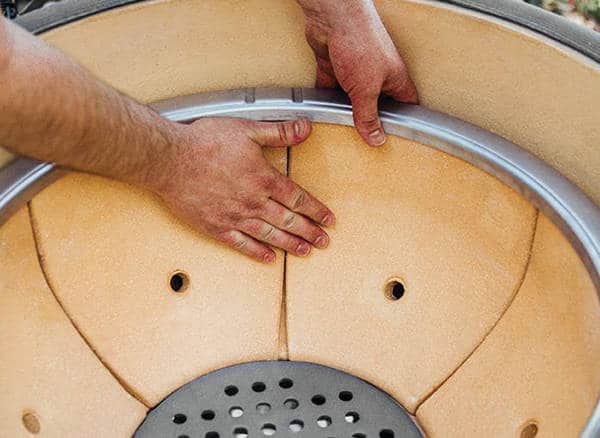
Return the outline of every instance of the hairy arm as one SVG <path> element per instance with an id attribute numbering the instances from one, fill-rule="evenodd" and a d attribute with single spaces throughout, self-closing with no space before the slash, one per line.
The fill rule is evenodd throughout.
<path id="1" fill-rule="evenodd" d="M 156 185 L 162 182 L 161 166 L 167 166 L 173 155 L 179 128 L 156 113 L 90 76 L 88 72 L 62 54 L 3 18 L 0 22 L 0 83 L 5 84 L 0 95 L 0 109 L 2 116 L 0 127 L 0 138 L 3 146 L 19 154 L 141 185 Z"/>
<path id="2" fill-rule="evenodd" d="M 334 215 L 321 202 L 274 169 L 265 159 L 261 147 L 284 147 L 302 142 L 310 134 L 311 124 L 302 120 L 277 123 L 266 123 L 226 118 L 206 118 L 187 125 L 172 122 L 94 78 L 91 74 L 61 53 L 4 19 L 0 19 L 0 82 L 3 86 L 0 95 L 0 143 L 15 153 L 134 184 L 155 192 L 175 214 L 199 230 L 257 260 L 269 263 L 276 259 L 272 247 L 278 247 L 298 256 L 306 256 L 312 247 L 323 248 L 328 245 L 328 236 L 321 227 L 334 224 Z"/>

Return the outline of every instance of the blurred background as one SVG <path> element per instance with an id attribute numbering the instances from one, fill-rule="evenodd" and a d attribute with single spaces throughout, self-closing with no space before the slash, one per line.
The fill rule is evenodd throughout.
<path id="1" fill-rule="evenodd" d="M 554 13 L 565 17 L 570 20 L 600 32 L 600 0 L 523 0 L 528 3 L 536 6 L 541 7 Z"/>
<path id="2" fill-rule="evenodd" d="M 600 32 L 600 0 L 512 0 L 515 1 L 524 1 L 530 4 L 543 8 L 577 23 Z M 4 15 L 11 18 L 19 14 L 26 13 L 38 8 L 55 3 L 61 0 L 0 0 L 0 6 Z"/>

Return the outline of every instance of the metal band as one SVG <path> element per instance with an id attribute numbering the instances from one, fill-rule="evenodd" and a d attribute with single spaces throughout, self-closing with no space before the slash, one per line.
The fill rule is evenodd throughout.
<path id="1" fill-rule="evenodd" d="M 568 21 L 551 13 L 532 6 L 511 0 L 433 0 L 438 3 L 447 3 L 459 7 L 475 11 L 513 23 L 536 32 L 573 49 L 600 64 L 600 35 L 591 30 Z M 18 17 L 14 20 L 20 25 L 31 32 L 38 34 L 77 20 L 112 9 L 127 6 L 144 0 L 62 0 Z"/>
<path id="2" fill-rule="evenodd" d="M 401 104 L 383 99 L 380 103 L 380 115 L 386 132 L 413 140 L 437 149 L 459 158 L 498 178 L 525 197 L 554 222 L 569 240 L 585 264 L 600 297 L 600 209 L 576 186 L 543 161 L 516 145 L 494 134 L 455 118 L 417 106 Z M 212 116 L 240 117 L 258 120 L 282 120 L 298 118 L 307 118 L 317 122 L 352 126 L 353 122 L 351 106 L 347 96 L 336 90 L 296 89 L 252 89 L 217 92 L 176 98 L 155 103 L 153 107 L 164 116 L 174 121 L 189 123 L 201 117 Z M 0 171 L 0 225 L 13 212 L 34 196 L 36 192 L 55 179 L 54 165 L 25 159 L 17 159 Z M 600 434 L 600 403 L 581 436 L 585 438 L 597 438 Z"/>
<path id="3" fill-rule="evenodd" d="M 586 27 L 574 23 L 560 16 L 522 1 L 506 0 L 434 0 L 439 2 L 451 4 L 463 8 L 468 9 L 504 20 L 526 28 L 571 48 L 600 64 L 600 33 Z"/>
<path id="4" fill-rule="evenodd" d="M 596 287 L 600 292 L 600 209 L 580 189 L 551 167 L 530 153 L 503 138 L 453 117 L 417 106 L 402 104 L 383 98 L 380 102 L 380 116 L 386 132 L 420 142 L 462 159 L 498 178 L 524 196 L 552 220 L 569 239 L 586 265 Z M 239 117 L 260 120 L 282 120 L 298 118 L 306 118 L 318 122 L 353 126 L 353 121 L 350 103 L 346 95 L 336 90 L 298 89 L 251 89 L 220 92 L 181 97 L 155 103 L 153 107 L 167 118 L 185 123 L 191 122 L 200 117 L 213 116 Z"/>
<path id="5" fill-rule="evenodd" d="M 47 4 L 40 8 L 19 16 L 15 18 L 15 22 L 27 30 L 35 34 L 40 34 L 66 24 L 113 9 L 127 6 L 144 0 L 62 0 L 58 2 Z"/>

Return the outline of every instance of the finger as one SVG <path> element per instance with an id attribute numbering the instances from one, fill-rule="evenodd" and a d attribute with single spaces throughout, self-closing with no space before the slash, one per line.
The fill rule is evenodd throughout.
<path id="1" fill-rule="evenodd" d="M 264 211 L 262 219 L 280 229 L 297 236 L 312 244 L 318 248 L 325 248 L 329 242 L 329 238 L 327 234 L 313 222 L 305 217 L 286 208 L 277 202 L 270 199 L 264 207 Z"/>
<path id="2" fill-rule="evenodd" d="M 281 122 L 261 122 L 247 121 L 250 138 L 260 145 L 274 147 L 285 147 L 298 144 L 305 140 L 310 135 L 311 129 L 311 123 L 305 119 Z"/>
<path id="3" fill-rule="evenodd" d="M 330 61 L 321 57 L 317 57 L 316 85 L 317 88 L 336 88 L 338 85 L 338 83 L 334 73 L 333 68 Z"/>
<path id="4" fill-rule="evenodd" d="M 276 257 L 274 251 L 268 246 L 259 242 L 253 238 L 237 230 L 231 230 L 218 235 L 217 239 L 234 249 L 262 263 L 273 263 Z"/>
<path id="5" fill-rule="evenodd" d="M 311 219 L 315 222 L 322 225 L 329 226 L 335 224 L 335 216 L 326 206 L 290 179 L 281 175 L 273 186 L 271 198 L 295 212 L 305 216 Z"/>
<path id="6" fill-rule="evenodd" d="M 418 93 L 416 88 L 409 76 L 405 68 L 403 68 L 401 72 L 395 74 L 385 82 L 382 90 L 387 95 L 393 98 L 397 101 L 407 103 L 418 104 Z"/>
<path id="7" fill-rule="evenodd" d="M 298 237 L 281 230 L 274 226 L 260 219 L 248 219 L 243 221 L 239 224 L 240 230 L 258 240 L 279 248 L 298 256 L 307 256 L 310 252 L 311 247 L 309 243 Z"/>
<path id="8" fill-rule="evenodd" d="M 377 106 L 378 98 L 378 92 L 369 91 L 352 94 L 350 96 L 352 102 L 355 127 L 363 139 L 371 146 L 380 146 L 385 143 L 386 137 L 379 119 Z"/>

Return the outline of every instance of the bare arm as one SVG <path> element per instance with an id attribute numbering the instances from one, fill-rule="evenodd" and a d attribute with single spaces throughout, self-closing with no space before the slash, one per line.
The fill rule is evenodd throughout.
<path id="1" fill-rule="evenodd" d="M 0 83 L 5 84 L 0 95 L 0 109 L 2 116 L 0 127 L 0 139 L 4 146 L 17 153 L 141 185 L 164 178 L 156 168 L 161 164 L 155 159 L 168 160 L 173 153 L 172 145 L 175 140 L 177 127 L 149 109 L 120 94 L 115 90 L 90 77 L 89 73 L 56 50 L 4 19 L 0 23 Z"/>
<path id="2" fill-rule="evenodd" d="M 332 225 L 335 217 L 326 207 L 267 163 L 261 147 L 283 147 L 300 143 L 311 133 L 308 121 L 264 123 L 233 119 L 205 118 L 187 126 L 168 121 L 147 107 L 136 102 L 97 80 L 61 53 L 6 20 L 0 19 L 0 113 L 0 143 L 15 153 L 57 163 L 64 166 L 113 178 L 143 187 L 158 194 L 177 215 L 201 231 L 261 261 L 272 262 L 276 257 L 270 246 L 280 247 L 296 255 L 307 255 L 312 245 L 321 248 L 328 245 L 328 235 L 317 225 Z"/>
<path id="3" fill-rule="evenodd" d="M 348 93 L 352 101 L 355 125 L 358 131 L 366 142 L 374 147 L 385 143 L 385 135 L 378 117 L 377 108 L 377 99 L 382 92 L 401 102 L 417 103 L 418 99 L 417 91 L 408 73 L 406 66 L 395 47 L 378 14 L 372 0 L 297 0 L 304 11 L 306 19 L 306 34 L 308 42 L 314 51 L 317 62 L 317 87 L 335 87 L 339 85 Z"/>

